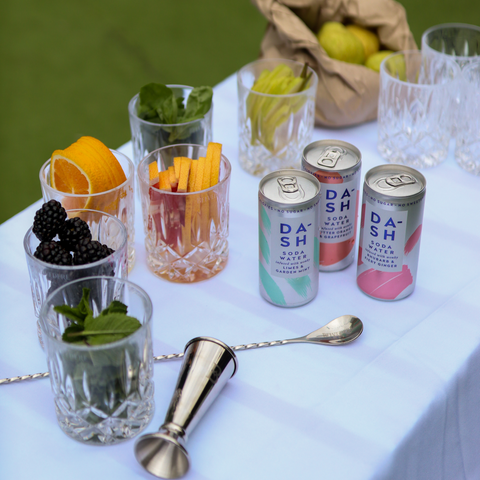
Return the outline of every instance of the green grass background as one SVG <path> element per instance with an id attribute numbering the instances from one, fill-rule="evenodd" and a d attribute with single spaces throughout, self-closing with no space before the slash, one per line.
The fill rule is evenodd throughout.
<path id="1" fill-rule="evenodd" d="M 126 105 L 140 87 L 149 82 L 174 83 L 193 85 L 215 85 L 258 56 L 260 44 L 267 22 L 249 0 L 42 0 L 2 0 L 0 7 L 0 159 L 1 165 L 0 224 L 41 197 L 38 175 L 41 166 L 56 148 L 65 148 L 83 135 L 93 135 L 113 149 L 131 140 Z M 419 46 L 422 31 L 435 24 L 450 22 L 460 22 L 480 25 L 480 7 L 472 0 L 400 0 L 407 12 L 408 22 Z"/>

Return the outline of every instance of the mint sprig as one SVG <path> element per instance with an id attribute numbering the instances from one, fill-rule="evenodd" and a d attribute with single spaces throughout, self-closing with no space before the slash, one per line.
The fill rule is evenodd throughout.
<path id="1" fill-rule="evenodd" d="M 82 294 L 82 298 L 76 308 L 66 305 L 54 306 L 56 312 L 64 315 L 72 322 L 70 326 L 66 328 L 62 336 L 62 340 L 69 343 L 92 345 L 101 345 L 117 341 L 130 335 L 141 327 L 141 323 L 135 318 L 127 315 L 127 306 L 117 300 L 113 300 L 108 307 L 101 312 L 97 317 L 93 317 L 93 312 L 90 306 L 90 289 L 83 287 Z"/>
<path id="2" fill-rule="evenodd" d="M 209 86 L 202 86 L 193 88 L 188 97 L 186 103 L 183 97 L 176 97 L 173 90 L 165 85 L 155 83 L 151 83 L 144 86 L 140 89 L 137 111 L 138 117 L 151 123 L 162 124 L 162 130 L 165 134 L 167 144 L 172 144 L 180 140 L 185 141 L 196 132 L 195 126 L 183 125 L 179 125 L 203 118 L 209 111 L 212 105 L 213 89 Z M 156 149 L 164 144 L 163 139 L 158 145 L 154 145 Z"/>

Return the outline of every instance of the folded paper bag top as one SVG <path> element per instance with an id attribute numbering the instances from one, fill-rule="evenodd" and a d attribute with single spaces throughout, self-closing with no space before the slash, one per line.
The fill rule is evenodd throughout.
<path id="1" fill-rule="evenodd" d="M 410 31 L 404 7 L 394 0 L 352 0 L 347 2 L 343 0 L 251 0 L 269 23 L 261 44 L 261 58 L 285 58 L 308 64 L 318 75 L 315 115 L 316 125 L 331 127 L 349 126 L 376 119 L 379 89 L 379 74 L 363 65 L 352 64 L 330 58 L 317 40 L 316 34 L 324 22 L 331 21 L 354 23 L 376 31 L 383 48 L 395 51 L 417 49 L 413 35 Z"/>
<path id="2" fill-rule="evenodd" d="M 208 337 L 197 337 L 188 342 L 185 348 L 185 356 L 174 393 L 163 424 L 159 432 L 142 436 L 135 442 L 135 455 L 140 464 L 151 474 L 161 478 L 173 479 L 184 476 L 189 469 L 190 461 L 185 445 L 188 436 L 230 378 L 235 374 L 237 367 L 237 359 L 232 349 L 222 342 L 216 339 Z"/>

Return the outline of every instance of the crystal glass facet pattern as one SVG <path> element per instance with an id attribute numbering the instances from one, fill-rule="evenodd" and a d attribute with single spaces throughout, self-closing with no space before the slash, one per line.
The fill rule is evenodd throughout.
<path id="1" fill-rule="evenodd" d="M 461 103 L 463 106 L 461 113 L 458 118 L 455 148 L 455 158 L 457 162 L 462 168 L 471 173 L 476 175 L 480 175 L 480 58 L 476 61 L 471 63 L 463 68 L 462 72 L 461 89 Z"/>
<path id="2" fill-rule="evenodd" d="M 460 74 L 460 67 L 452 59 L 426 60 L 419 51 L 397 52 L 383 60 L 380 70 L 380 88 L 378 110 L 378 150 L 388 162 L 403 164 L 416 168 L 432 167 L 441 163 L 447 157 L 451 133 L 451 128 L 455 107 L 454 93 Z"/>

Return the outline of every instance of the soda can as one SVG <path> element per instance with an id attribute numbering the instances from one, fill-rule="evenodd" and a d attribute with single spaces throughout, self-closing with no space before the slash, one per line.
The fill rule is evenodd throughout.
<path id="1" fill-rule="evenodd" d="M 363 194 L 357 274 L 357 284 L 362 291 L 373 298 L 390 301 L 402 299 L 412 293 L 415 287 L 419 256 L 426 188 L 426 180 L 421 173 L 412 168 L 401 165 L 390 164 L 373 167 L 365 176 Z"/>
<path id="2" fill-rule="evenodd" d="M 320 184 L 316 178 L 304 171 L 292 169 L 282 169 L 267 174 L 259 183 L 259 264 L 260 292 L 263 298 L 273 304 L 284 307 L 295 307 L 308 303 L 317 295 L 319 279 L 318 264 L 319 241 L 318 236 L 318 212 L 320 197 Z"/>
<path id="3" fill-rule="evenodd" d="M 310 144 L 303 150 L 302 169 L 314 175 L 322 185 L 322 195 L 320 203 L 320 244 L 319 271 L 336 271 L 344 269 L 354 261 L 357 229 L 361 170 L 361 153 L 354 145 L 338 140 L 321 140 Z"/>

